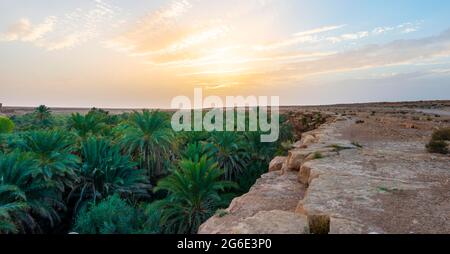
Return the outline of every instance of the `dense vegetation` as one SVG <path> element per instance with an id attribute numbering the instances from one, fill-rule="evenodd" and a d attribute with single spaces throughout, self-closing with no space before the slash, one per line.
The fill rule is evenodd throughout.
<path id="1" fill-rule="evenodd" d="M 287 143 L 292 140 L 292 126 L 282 119 L 280 139 L 277 143 L 261 143 L 259 139 L 261 132 L 174 132 L 170 125 L 170 113 L 144 111 L 111 116 L 107 111 L 93 108 L 88 114 L 56 115 L 47 106 L 39 106 L 32 114 L 0 118 L 0 233 L 67 233 L 72 231 L 89 234 L 132 233 L 195 233 L 200 224 L 219 210 L 227 207 L 232 198 L 247 191 L 259 176 L 267 171 L 268 164 L 275 154 L 284 152 Z"/>

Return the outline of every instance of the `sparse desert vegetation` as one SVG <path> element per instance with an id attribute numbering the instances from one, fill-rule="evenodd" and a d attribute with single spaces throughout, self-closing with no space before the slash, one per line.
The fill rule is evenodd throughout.
<path id="1" fill-rule="evenodd" d="M 427 150 L 431 153 L 449 154 L 449 150 L 450 132 L 450 128 L 443 128 L 437 130 L 433 132 L 430 142 L 426 145 Z"/>

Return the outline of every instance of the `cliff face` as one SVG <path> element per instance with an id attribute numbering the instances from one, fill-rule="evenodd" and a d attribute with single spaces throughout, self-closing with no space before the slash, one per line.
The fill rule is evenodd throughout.
<path id="1" fill-rule="evenodd" d="M 417 128 L 412 128 L 395 118 L 378 118 L 358 116 L 351 117 L 338 117 L 314 130 L 303 134 L 301 140 L 295 144 L 287 157 L 276 157 L 271 164 L 269 173 L 262 176 L 247 194 L 233 200 L 226 212 L 211 218 L 198 229 L 200 234 L 223 233 L 291 233 L 295 234 L 316 233 L 450 233 L 450 157 L 429 154 L 423 149 L 431 127 L 414 123 Z"/>
<path id="2" fill-rule="evenodd" d="M 302 234 L 311 232 L 307 214 L 298 211 L 298 205 L 300 201 L 304 199 L 307 192 L 308 184 L 300 180 L 300 168 L 305 162 L 319 157 L 329 156 L 335 154 L 332 147 L 328 147 L 324 144 L 318 144 L 319 136 L 326 130 L 328 125 L 324 125 L 316 130 L 304 133 L 301 141 L 294 144 L 294 149 L 289 152 L 288 156 L 274 158 L 270 164 L 269 172 L 261 177 L 250 190 L 249 193 L 234 199 L 225 213 L 225 215 L 212 217 L 200 227 L 199 233 L 222 233 L 231 234 L 254 233 L 258 234 L 271 233 L 277 233 Z"/>

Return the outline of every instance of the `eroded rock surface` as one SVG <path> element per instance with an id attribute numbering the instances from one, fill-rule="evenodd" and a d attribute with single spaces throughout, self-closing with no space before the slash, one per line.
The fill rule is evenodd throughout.
<path id="1" fill-rule="evenodd" d="M 302 134 L 302 139 L 295 144 L 285 163 L 277 162 L 277 170 L 262 176 L 248 193 L 241 197 L 235 199 L 227 210 L 228 214 L 222 217 L 215 216 L 201 226 L 199 233 L 310 233 L 326 227 L 328 232 L 337 234 L 360 233 L 450 233 L 450 156 L 428 154 L 424 147 L 429 138 L 434 127 L 432 122 L 417 120 L 402 121 L 404 114 L 397 116 L 376 116 L 373 112 L 369 114 L 356 114 L 349 116 L 341 116 L 315 130 Z M 285 165 L 279 170 L 280 165 Z"/>
<path id="2" fill-rule="evenodd" d="M 286 162 L 287 161 L 287 157 L 283 156 L 277 156 L 270 162 L 269 167 L 269 172 L 278 171 L 282 170 L 283 166 Z"/>
<path id="3" fill-rule="evenodd" d="M 211 218 L 200 227 L 199 233 L 222 233 L 226 234 L 237 233 L 258 233 L 262 232 L 281 233 L 295 233 L 304 232 L 304 227 L 299 228 L 291 225 L 300 225 L 305 221 L 304 216 L 295 215 L 295 210 L 299 201 L 303 198 L 305 187 L 297 182 L 297 172 L 291 172 L 281 175 L 279 171 L 275 171 L 264 175 L 258 180 L 248 193 L 240 197 L 234 199 L 227 210 L 225 215 L 221 217 L 217 215 Z M 275 219 L 271 219 L 273 214 L 282 214 L 283 218 Z M 295 222 L 289 223 L 290 220 L 285 218 L 297 218 Z M 272 212 L 273 213 L 260 213 L 263 212 Z M 264 227 L 268 228 L 263 230 Z"/>

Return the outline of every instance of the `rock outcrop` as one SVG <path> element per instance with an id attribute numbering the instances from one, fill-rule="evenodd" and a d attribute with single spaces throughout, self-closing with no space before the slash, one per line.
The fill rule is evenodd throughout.
<path id="1" fill-rule="evenodd" d="M 294 145 L 287 158 L 283 157 L 275 158 L 271 165 L 271 172 L 262 176 L 247 194 L 234 199 L 223 217 L 213 216 L 200 227 L 199 233 L 291 233 L 295 234 L 314 233 L 350 234 L 348 233 L 450 233 L 450 157 L 429 154 L 424 150 L 425 139 L 416 134 L 420 130 L 412 128 L 411 136 L 399 138 L 395 136 L 397 123 L 392 123 L 392 128 L 386 123 L 376 127 L 377 122 L 367 119 L 362 122 L 349 117 L 338 117 L 314 130 L 303 134 L 301 140 Z"/>
<path id="2" fill-rule="evenodd" d="M 265 232 L 278 233 L 297 233 L 304 232 L 304 227 L 300 227 L 294 226 L 306 223 L 306 218 L 304 215 L 294 214 L 295 210 L 298 204 L 298 200 L 303 197 L 305 190 L 303 185 L 297 184 L 297 172 L 289 172 L 284 174 L 280 174 L 281 171 L 273 171 L 262 176 L 255 184 L 248 193 L 233 200 L 223 216 L 215 216 L 211 218 L 200 227 L 199 233 L 219 233 L 228 234 L 251 233 L 261 233 Z M 279 219 L 269 220 L 273 214 L 281 215 Z M 294 221 L 290 222 L 293 217 Z"/>
<path id="3" fill-rule="evenodd" d="M 281 171 L 287 160 L 287 157 L 283 156 L 277 156 L 270 162 L 269 167 L 269 172 L 277 171 Z"/>

